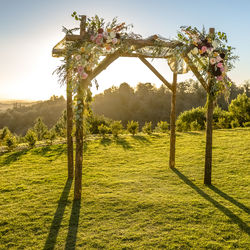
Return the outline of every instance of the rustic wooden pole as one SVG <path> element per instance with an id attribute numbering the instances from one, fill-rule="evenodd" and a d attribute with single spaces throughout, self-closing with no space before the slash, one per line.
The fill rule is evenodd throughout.
<path id="1" fill-rule="evenodd" d="M 68 77 L 67 78 L 67 147 L 68 165 L 68 178 L 71 179 L 73 178 L 74 172 L 74 168 L 73 151 L 73 139 L 72 135 L 73 125 L 73 119 L 72 94 L 72 90 Z"/>
<path id="2" fill-rule="evenodd" d="M 206 124 L 206 148 L 205 159 L 204 184 L 209 185 L 211 185 L 212 164 L 212 133 L 213 113 L 213 97 L 210 93 L 212 83 L 210 77 L 209 77 L 208 81 L 207 100 L 207 105 Z M 214 34 L 214 28 L 210 28 L 209 32 L 211 33 L 209 34 Z"/>
<path id="3" fill-rule="evenodd" d="M 75 136 L 76 140 L 76 144 L 75 165 L 75 173 L 74 194 L 74 200 L 79 200 L 81 199 L 82 187 L 82 171 L 83 151 L 83 115 L 84 109 L 83 92 L 83 88 L 82 84 L 80 84 L 77 91 L 77 100 L 76 121 L 76 132 Z M 81 18 L 81 22 L 80 27 L 81 28 L 80 32 L 81 36 L 83 36 L 86 23 L 86 16 L 82 16 Z"/>
<path id="4" fill-rule="evenodd" d="M 174 168 L 175 166 L 175 152 L 176 134 L 176 95 L 177 77 L 177 73 L 173 73 L 172 93 L 171 103 L 171 107 L 170 126 L 170 149 L 169 166 L 170 168 Z"/>

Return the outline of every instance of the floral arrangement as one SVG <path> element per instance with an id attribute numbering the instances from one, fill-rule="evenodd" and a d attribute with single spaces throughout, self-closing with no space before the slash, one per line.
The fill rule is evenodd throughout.
<path id="1" fill-rule="evenodd" d="M 207 34 L 204 29 L 201 33 L 197 28 L 193 28 L 189 26 L 190 27 L 181 27 L 181 32 L 178 33 L 178 40 L 181 41 L 184 46 L 182 46 L 182 52 L 189 52 L 188 54 L 199 70 L 202 71 L 202 74 L 207 80 L 209 77 L 212 82 L 210 92 L 214 97 L 219 93 L 228 89 L 232 82 L 228 76 L 227 77 L 227 72 L 232 69 L 233 66 L 232 61 L 238 58 L 232 54 L 232 46 L 226 46 L 227 41 L 227 37 L 225 33 L 220 32 Z"/>

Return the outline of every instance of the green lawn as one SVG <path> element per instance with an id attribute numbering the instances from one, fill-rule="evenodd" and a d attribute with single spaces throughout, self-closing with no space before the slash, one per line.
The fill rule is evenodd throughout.
<path id="1" fill-rule="evenodd" d="M 203 185 L 205 138 L 204 132 L 177 133 L 176 170 L 171 170 L 168 166 L 169 144 L 169 135 L 140 135 L 135 137 L 124 135 L 117 140 L 96 138 L 89 142 L 84 153 L 83 182 L 82 202 L 73 202 L 73 183 L 67 179 L 66 145 L 57 145 L 3 154 L 0 158 L 0 249 L 119 249 L 156 249 L 160 248 L 175 249 L 250 249 L 250 208 L 250 128 L 244 129 L 220 130 L 214 131 L 213 167 L 212 178 L 213 186 L 209 187 Z"/>

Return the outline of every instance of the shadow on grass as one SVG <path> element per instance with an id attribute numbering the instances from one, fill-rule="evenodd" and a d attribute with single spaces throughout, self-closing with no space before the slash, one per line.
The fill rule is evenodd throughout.
<path id="1" fill-rule="evenodd" d="M 123 148 L 123 149 L 127 150 L 132 148 L 132 147 L 129 142 L 125 139 L 120 137 L 116 137 L 118 138 L 114 138 L 115 143 L 118 145 L 122 146 Z"/>
<path id="2" fill-rule="evenodd" d="M 224 206 L 219 203 L 219 202 L 215 200 L 201 189 L 197 186 L 183 174 L 178 170 L 174 168 L 174 169 L 171 170 L 178 175 L 182 180 L 194 190 L 205 199 L 211 203 L 218 209 L 226 215 L 230 220 L 236 224 L 245 232 L 250 235 L 250 227 L 236 215 L 230 210 Z"/>
<path id="3" fill-rule="evenodd" d="M 71 216 L 70 218 L 68 232 L 66 240 L 66 244 L 65 249 L 75 249 L 76 245 L 77 234 L 79 222 L 79 218 L 81 205 L 81 200 L 74 200 L 71 212 Z"/>
<path id="4" fill-rule="evenodd" d="M 147 144 L 151 143 L 150 140 L 148 140 L 145 136 L 139 135 L 135 135 L 131 137 L 141 143 Z"/>
<path id="5" fill-rule="evenodd" d="M 250 209 L 243 204 L 239 202 L 232 197 L 228 195 L 216 187 L 212 185 L 210 186 L 209 187 L 209 188 L 222 197 L 238 207 L 243 210 L 247 213 L 250 214 Z"/>
<path id="6" fill-rule="evenodd" d="M 0 166 L 8 165 L 18 160 L 19 160 L 19 158 L 23 155 L 27 154 L 28 150 L 29 149 L 25 149 L 23 150 L 11 153 L 7 156 L 5 157 Z"/>
<path id="7" fill-rule="evenodd" d="M 68 198 L 69 193 L 72 185 L 72 179 L 68 179 L 64 187 L 64 189 L 59 200 L 57 208 L 52 222 L 51 225 L 48 237 L 47 237 L 45 245 L 43 249 L 46 250 L 50 249 L 54 249 L 56 242 L 57 237 L 61 224 L 63 217 L 64 212 L 67 204 Z"/>
<path id="8" fill-rule="evenodd" d="M 104 139 L 103 137 L 100 141 L 100 144 L 106 147 L 106 146 L 110 146 L 112 142 L 113 141 L 109 138 L 104 137 Z"/>

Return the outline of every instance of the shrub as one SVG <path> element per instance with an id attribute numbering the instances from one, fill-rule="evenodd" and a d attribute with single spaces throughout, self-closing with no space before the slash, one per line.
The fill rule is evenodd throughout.
<path id="1" fill-rule="evenodd" d="M 148 134 L 149 135 L 153 134 L 152 133 L 152 122 L 145 122 L 145 123 L 142 129 L 143 132 Z"/>
<path id="2" fill-rule="evenodd" d="M 190 110 L 185 111 L 179 115 L 176 123 L 178 132 L 179 131 L 189 131 L 191 128 L 191 123 L 194 122 L 195 122 L 197 128 L 198 126 L 200 129 L 204 129 L 205 127 L 205 123 L 206 119 L 205 114 L 205 109 L 202 107 L 198 107 Z"/>
<path id="3" fill-rule="evenodd" d="M 201 126 L 197 121 L 196 119 L 195 121 L 191 122 L 190 127 L 191 131 L 196 131 L 201 130 Z"/>
<path id="4" fill-rule="evenodd" d="M 56 123 L 54 127 L 54 129 L 56 133 L 56 135 L 62 137 L 66 137 L 67 125 L 67 115 L 66 110 L 64 110 L 61 116 Z"/>
<path id="5" fill-rule="evenodd" d="M 17 142 L 15 136 L 11 135 L 7 136 L 5 139 L 5 143 L 9 150 L 11 150 L 15 148 L 17 144 Z"/>
<path id="6" fill-rule="evenodd" d="M 52 145 L 54 140 L 56 139 L 57 135 L 56 131 L 54 130 L 56 129 L 52 129 L 50 130 L 49 130 L 45 136 L 45 138 L 49 141 L 50 145 Z"/>
<path id="7" fill-rule="evenodd" d="M 163 133 L 167 133 L 169 129 L 169 125 L 167 121 L 161 121 L 157 123 L 157 130 L 158 130 Z"/>
<path id="8" fill-rule="evenodd" d="M 230 105 L 229 106 L 229 111 L 232 115 L 233 118 L 238 120 L 240 125 L 242 126 L 244 122 L 249 122 L 250 120 L 250 97 L 246 97 L 248 96 L 244 93 L 243 94 L 239 94 L 236 99 L 232 100 Z"/>
<path id="9" fill-rule="evenodd" d="M 25 137 L 26 140 L 31 148 L 33 148 L 35 146 L 37 139 L 37 138 L 36 134 L 33 130 L 29 129 L 26 134 Z"/>
<path id="10" fill-rule="evenodd" d="M 48 129 L 46 125 L 44 123 L 41 118 L 38 118 L 36 121 L 33 129 L 37 136 L 38 141 L 45 139 Z"/>
<path id="11" fill-rule="evenodd" d="M 128 132 L 132 134 L 133 136 L 138 133 L 139 129 L 139 125 L 138 122 L 131 120 L 133 121 L 129 121 L 127 125 L 127 128 Z"/>
<path id="12" fill-rule="evenodd" d="M 111 121 L 103 116 L 94 115 L 90 112 L 89 116 L 88 114 L 86 121 L 87 120 L 88 127 L 89 129 L 89 133 L 92 134 L 97 134 L 99 133 L 99 129 L 98 128 L 101 124 L 105 125 L 109 127 L 111 122 Z"/>
<path id="13" fill-rule="evenodd" d="M 248 122 L 244 122 L 243 125 L 245 127 L 250 127 L 250 121 Z"/>
<path id="14" fill-rule="evenodd" d="M 103 124 L 102 124 L 98 126 L 98 130 L 100 134 L 104 137 L 107 135 L 105 134 L 108 134 L 110 130 L 111 129 L 107 126 Z"/>
<path id="15" fill-rule="evenodd" d="M 231 126 L 231 128 L 241 127 L 240 126 L 239 122 L 236 118 L 235 120 L 232 120 L 230 124 Z"/>
<path id="16" fill-rule="evenodd" d="M 5 127 L 1 130 L 0 135 L 0 140 L 2 141 L 6 138 L 11 135 L 11 133 L 9 129 L 7 128 L 9 127 Z"/>
<path id="17" fill-rule="evenodd" d="M 123 129 L 123 125 L 122 127 L 121 121 L 115 121 L 111 123 L 110 128 L 112 133 L 114 137 L 118 137 L 118 136 L 121 132 Z"/>

